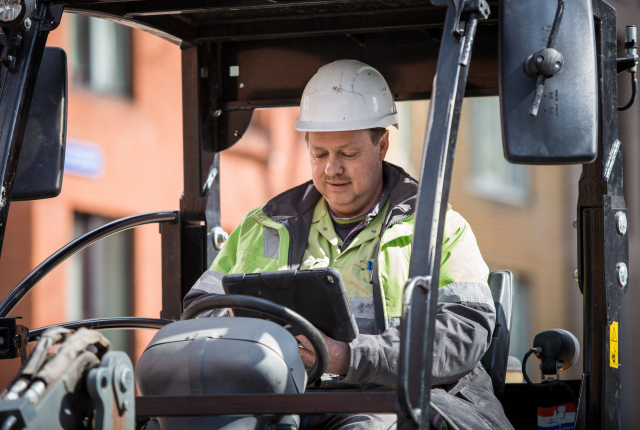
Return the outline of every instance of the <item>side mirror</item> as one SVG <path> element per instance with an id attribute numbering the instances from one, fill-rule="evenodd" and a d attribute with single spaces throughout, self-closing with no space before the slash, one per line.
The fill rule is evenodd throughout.
<path id="1" fill-rule="evenodd" d="M 598 110 L 596 43 L 591 0 L 573 0 L 564 2 L 564 14 L 560 14 L 560 26 L 554 24 L 559 7 L 559 0 L 511 0 L 500 2 L 500 90 L 502 126 L 505 158 L 512 163 L 537 164 L 556 164 L 587 163 L 595 160 L 597 153 Z M 540 101 L 536 109 L 532 108 L 536 91 Z"/>
<path id="2" fill-rule="evenodd" d="M 66 140 L 68 72 L 66 52 L 62 48 L 47 47 L 44 52 L 29 112 L 12 195 L 11 201 L 32 200 L 56 197 L 61 191 L 64 168 L 64 160 Z"/>

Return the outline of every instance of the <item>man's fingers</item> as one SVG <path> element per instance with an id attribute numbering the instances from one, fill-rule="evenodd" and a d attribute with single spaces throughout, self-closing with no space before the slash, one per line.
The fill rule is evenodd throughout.
<path id="1" fill-rule="evenodd" d="M 307 338 L 303 335 L 299 335 L 295 337 L 304 345 L 306 349 L 313 351 L 315 351 L 314 350 L 311 344 Z"/>
<path id="2" fill-rule="evenodd" d="M 341 341 L 337 341 L 322 334 L 323 338 L 327 344 L 329 355 L 329 362 L 327 366 L 326 372 L 340 375 L 344 375 L 348 374 L 350 363 L 350 347 L 348 343 Z M 295 336 L 301 343 L 298 349 L 300 355 L 305 364 L 312 366 L 316 360 L 316 355 L 311 344 L 307 338 L 302 335 Z"/>
<path id="3" fill-rule="evenodd" d="M 299 354 L 302 359 L 307 365 L 312 366 L 315 362 L 315 354 L 311 351 L 307 349 L 302 348 L 298 348 Z"/>

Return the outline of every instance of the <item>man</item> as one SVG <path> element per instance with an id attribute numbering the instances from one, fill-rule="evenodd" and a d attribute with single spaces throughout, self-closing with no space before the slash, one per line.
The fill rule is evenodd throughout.
<path id="1" fill-rule="evenodd" d="M 280 194 L 263 206 L 250 211 L 231 235 L 211 267 L 194 286 L 185 299 L 185 308 L 210 294 L 223 294 L 220 281 L 225 274 L 287 269 L 309 269 L 332 266 L 338 269 L 344 281 L 350 306 L 358 323 L 360 335 L 349 343 L 324 337 L 331 355 L 327 373 L 343 376 L 339 386 L 353 386 L 363 390 L 396 388 L 402 290 L 408 277 L 418 182 L 401 169 L 384 161 L 389 145 L 388 126 L 397 126 L 397 111 L 386 81 L 376 70 L 358 61 L 340 60 L 322 67 L 306 86 L 301 102 L 301 113 L 295 128 L 306 133 L 313 180 Z M 446 219 L 440 271 L 440 285 L 433 368 L 432 407 L 455 428 L 512 428 L 493 394 L 491 381 L 480 362 L 491 340 L 495 319 L 492 297 L 486 282 L 489 271 L 481 256 L 471 229 L 461 216 L 449 208 Z M 334 416 L 310 416 L 305 429 L 386 429 L 394 426 L 395 415 L 347 414 Z M 301 337 L 300 355 L 307 364 L 312 365 L 316 357 L 307 340 Z"/>

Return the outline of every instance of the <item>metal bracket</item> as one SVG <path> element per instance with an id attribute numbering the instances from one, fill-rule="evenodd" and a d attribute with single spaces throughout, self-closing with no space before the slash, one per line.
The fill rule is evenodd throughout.
<path id="1" fill-rule="evenodd" d="M 24 326 L 16 324 L 17 317 L 10 317 L 8 318 L 0 318 L 0 359 L 13 359 L 21 357 L 24 348 L 28 342 L 28 329 Z"/>
<path id="2" fill-rule="evenodd" d="M 0 57 L 0 61 L 7 69 L 11 70 L 15 67 L 16 59 L 16 53 L 17 49 L 22 42 L 22 35 L 18 32 L 12 30 L 7 33 L 4 43 L 4 48 Z"/>
<path id="3" fill-rule="evenodd" d="M 27 398 L 23 397 L 15 400 L 3 400 L 0 404 L 0 422 L 5 423 L 2 425 L 12 421 L 15 423 L 9 428 L 28 428 L 29 424 L 31 424 L 37 416 L 34 404 Z"/>
<path id="4" fill-rule="evenodd" d="M 638 56 L 637 31 L 636 26 L 626 26 L 626 38 L 624 46 L 626 50 L 626 58 L 617 58 L 617 70 L 619 75 L 622 71 L 626 71 L 631 74 L 632 92 L 631 98 L 627 104 L 623 106 L 618 106 L 617 111 L 624 111 L 630 108 L 634 104 L 638 91 L 637 79 L 636 75 L 637 71 L 637 67 L 640 57 Z"/>
<path id="5" fill-rule="evenodd" d="M 452 33 L 458 39 L 465 36 L 465 22 L 469 20 L 477 20 L 478 16 L 479 15 L 486 20 L 490 14 L 490 8 L 486 0 L 451 0 L 451 4 L 455 11 L 456 17 Z"/>
<path id="6" fill-rule="evenodd" d="M 35 0 L 22 1 L 23 8 L 24 6 L 22 17 L 19 21 L 11 25 L 7 28 L 3 28 L 3 33 L 7 34 L 4 40 L 4 48 L 0 57 L 0 62 L 11 71 L 15 66 L 16 60 L 16 52 L 21 43 L 23 38 L 22 34 L 31 31 L 49 31 L 57 28 L 60 22 L 64 8 L 64 1 L 56 0 L 56 3 L 37 5 Z M 36 30 L 31 30 L 33 26 L 31 21 L 39 21 L 43 24 Z"/>
<path id="7" fill-rule="evenodd" d="M 133 381 L 133 367 L 130 359 L 126 353 L 119 351 L 113 351 L 104 355 L 99 366 L 89 371 L 87 379 L 87 388 L 93 401 L 96 412 L 94 430 L 126 429 L 131 430 L 135 429 L 135 393 Z"/>
<path id="8" fill-rule="evenodd" d="M 626 69 L 629 73 L 633 73 L 637 72 L 637 66 L 639 61 L 638 50 L 637 33 L 637 29 L 635 25 L 626 27 L 626 38 L 624 47 L 626 51 L 626 59 L 618 59 L 618 73 L 620 73 L 620 60 L 632 60 L 634 64 Z"/>
<path id="9" fill-rule="evenodd" d="M 227 240 L 230 234 L 226 233 L 223 228 L 219 226 L 215 226 L 217 227 L 212 228 L 210 232 L 207 235 L 208 240 L 212 242 L 214 248 L 218 251 L 222 249 L 222 247 Z"/>
<path id="10" fill-rule="evenodd" d="M 637 69 L 639 57 L 637 55 L 634 57 L 626 57 L 617 59 L 617 73 L 620 74 L 624 72 L 628 72 L 630 73 L 635 72 L 631 69 Z"/>
<path id="11" fill-rule="evenodd" d="M 449 0 L 451 6 L 455 12 L 455 19 L 452 33 L 456 39 L 460 39 L 465 35 L 464 47 L 459 64 L 463 67 L 468 67 L 473 41 L 477 27 L 477 23 L 479 16 L 487 20 L 491 13 L 489 5 L 486 0 Z M 443 5 L 447 3 L 447 0 L 430 0 L 433 5 Z"/>
<path id="12" fill-rule="evenodd" d="M 39 21 L 43 23 L 38 31 L 51 31 L 57 28 L 60 24 L 64 8 L 64 1 L 54 1 L 56 2 L 47 3 L 43 6 L 44 12 L 39 8 L 32 18 L 26 17 L 21 25 L 12 27 L 8 29 L 4 29 L 3 37 L 1 42 L 4 46 L 0 57 L 0 61 L 7 69 L 11 70 L 15 67 L 16 59 L 16 52 L 21 43 L 23 38 L 21 33 L 30 31 L 32 27 L 32 21 Z"/>
<path id="13" fill-rule="evenodd" d="M 542 370 L 542 363 L 540 364 L 541 376 L 541 381 L 544 382 L 549 382 L 560 381 L 561 379 L 559 371 L 562 369 L 562 365 L 563 364 L 558 361 L 556 361 L 555 370 L 555 379 L 552 377 L 547 377 L 547 376 Z M 540 354 L 534 354 L 537 356 Z"/>
<path id="14" fill-rule="evenodd" d="M 64 1 L 52 1 L 46 3 L 47 5 L 43 19 L 38 19 L 34 17 L 34 20 L 39 20 L 43 22 L 42 26 L 41 31 L 51 31 L 56 29 L 59 25 L 61 21 L 64 8 Z"/>
<path id="15" fill-rule="evenodd" d="M 250 125 L 253 113 L 253 109 L 241 110 L 223 110 L 217 109 L 212 114 L 212 120 L 210 125 L 214 129 L 210 131 L 213 133 L 212 140 L 214 145 L 213 152 L 220 152 L 231 147 L 240 140 Z"/>

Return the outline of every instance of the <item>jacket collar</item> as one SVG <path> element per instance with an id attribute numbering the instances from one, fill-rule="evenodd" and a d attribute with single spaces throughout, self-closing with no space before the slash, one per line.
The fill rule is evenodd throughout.
<path id="1" fill-rule="evenodd" d="M 264 214 L 272 220 L 285 226 L 289 233 L 288 265 L 290 269 L 297 269 L 302 261 L 308 238 L 315 206 L 322 196 L 310 180 L 305 183 L 284 192 L 267 202 L 262 209 Z M 381 238 L 384 231 L 392 225 L 403 221 L 415 213 L 415 206 L 418 187 L 418 181 L 412 177 L 401 168 L 383 161 L 383 172 L 385 179 L 385 190 L 389 192 L 390 206 L 380 233 Z"/>
<path id="2" fill-rule="evenodd" d="M 387 198 L 384 194 L 388 193 L 390 200 L 390 209 L 385 220 L 385 228 L 410 217 L 415 211 L 415 206 L 418 187 L 418 181 L 407 173 L 402 168 L 387 162 L 383 162 L 383 174 L 385 178 L 385 186 L 381 197 L 383 206 Z M 273 198 L 263 207 L 263 211 L 270 219 L 281 223 L 286 220 L 306 215 L 312 216 L 316 204 L 322 196 L 311 180 L 284 192 Z"/>
<path id="3" fill-rule="evenodd" d="M 384 162 L 383 166 L 390 202 L 390 208 L 387 214 L 383 228 L 385 230 L 392 225 L 403 221 L 413 215 L 416 209 L 416 201 L 418 189 L 418 181 L 412 177 L 400 167 Z"/>

